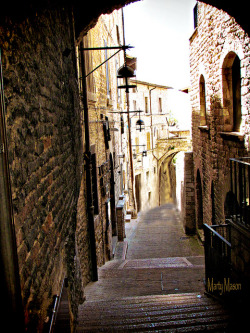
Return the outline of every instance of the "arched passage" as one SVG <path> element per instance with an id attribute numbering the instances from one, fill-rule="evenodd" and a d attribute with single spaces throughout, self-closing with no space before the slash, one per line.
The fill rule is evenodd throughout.
<path id="1" fill-rule="evenodd" d="M 165 160 L 161 165 L 159 175 L 159 205 L 162 205 L 168 203 L 174 203 L 175 201 L 175 192 L 176 178 L 175 167 L 173 163 L 174 158 L 176 154 L 171 154 L 173 155 L 168 156 Z"/>
<path id="2" fill-rule="evenodd" d="M 166 203 L 173 203 L 180 206 L 181 204 L 183 187 L 184 173 L 184 151 L 177 151 L 167 156 L 162 162 L 160 166 L 159 173 L 159 205 L 162 205 Z"/>

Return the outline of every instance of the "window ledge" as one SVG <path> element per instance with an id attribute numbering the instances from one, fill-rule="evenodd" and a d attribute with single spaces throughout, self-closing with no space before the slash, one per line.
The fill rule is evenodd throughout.
<path id="1" fill-rule="evenodd" d="M 209 131 L 209 127 L 206 125 L 205 126 L 201 126 L 197 127 L 202 131 L 207 132 Z"/>
<path id="2" fill-rule="evenodd" d="M 239 132 L 219 132 L 220 136 L 224 139 L 235 141 L 234 140 L 240 141 L 244 141 L 244 134 L 243 134 Z"/>

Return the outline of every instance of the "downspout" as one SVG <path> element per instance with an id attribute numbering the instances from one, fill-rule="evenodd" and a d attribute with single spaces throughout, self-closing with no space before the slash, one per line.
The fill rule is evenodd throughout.
<path id="1" fill-rule="evenodd" d="M 86 173 L 86 178 L 87 200 L 87 215 L 89 231 L 90 241 L 90 249 L 92 269 L 92 281 L 97 281 L 98 279 L 97 263 L 96 250 L 96 244 L 94 222 L 94 209 L 92 195 L 92 180 L 91 173 L 92 169 L 91 160 L 90 144 L 89 123 L 88 101 L 87 94 L 86 72 L 85 65 L 85 59 L 83 47 L 83 41 L 80 46 L 81 52 L 80 51 L 81 56 L 82 80 L 82 99 L 84 111 L 85 136 L 85 151 Z"/>
<path id="2" fill-rule="evenodd" d="M 150 104 L 150 109 L 151 125 L 151 134 L 152 140 L 151 138 L 152 144 L 152 152 L 154 148 L 153 143 L 154 145 L 153 134 L 153 129 L 152 114 L 152 107 L 151 94 L 152 90 L 156 89 L 156 87 L 153 88 L 149 90 Z"/>
<path id="3" fill-rule="evenodd" d="M 128 131 L 129 154 L 130 170 L 131 186 L 131 190 L 129 194 L 129 200 L 132 199 L 130 203 L 131 204 L 133 208 L 132 216 L 134 219 L 137 215 L 137 209 L 135 192 L 134 183 L 134 175 L 133 158 L 132 147 L 131 128 L 131 124 L 129 114 L 129 110 L 130 106 L 129 101 L 129 90 L 130 89 L 126 88 L 126 95 L 127 111 Z M 125 45 L 125 37 L 124 18 L 124 13 L 122 8 L 122 17 L 123 37 L 123 45 Z M 126 51 L 124 48 L 124 63 L 126 66 Z M 125 78 L 126 82 L 126 86 L 128 86 L 128 79 L 127 77 Z"/>
<path id="4" fill-rule="evenodd" d="M 8 162 L 8 151 L 6 134 L 5 113 L 2 67 L 1 50 L 0 51 L 0 141 L 0 220 L 0 279 L 2 293 L 1 294 L 1 306 L 3 313 L 3 320 L 5 321 L 9 331 L 14 332 L 24 332 L 24 316 L 22 303 L 20 282 L 17 250 L 15 232 L 13 212 L 11 188 L 10 176 Z"/>

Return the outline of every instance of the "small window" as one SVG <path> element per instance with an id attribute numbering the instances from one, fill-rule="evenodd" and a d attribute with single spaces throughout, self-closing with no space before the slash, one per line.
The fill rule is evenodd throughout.
<path id="1" fill-rule="evenodd" d="M 148 97 L 145 97 L 145 113 L 148 113 L 149 109 L 148 111 Z"/>
<path id="2" fill-rule="evenodd" d="M 162 98 L 160 97 L 158 101 L 158 109 L 159 113 L 162 113 Z"/>
<path id="3" fill-rule="evenodd" d="M 206 106 L 206 95 L 205 80 L 203 75 L 201 75 L 199 84 L 200 100 L 200 124 L 201 126 L 205 126 L 207 123 Z"/>
<path id="4" fill-rule="evenodd" d="M 122 115 L 121 118 L 121 134 L 124 134 L 124 120 Z"/>
<path id="5" fill-rule="evenodd" d="M 194 8 L 193 10 L 194 22 L 194 28 L 195 30 L 198 26 L 198 3 L 197 3 Z"/>
<path id="6" fill-rule="evenodd" d="M 136 150 L 135 148 L 136 154 L 139 154 L 139 137 L 137 137 L 135 138 L 135 142 L 136 148 L 135 146 Z"/>
<path id="7" fill-rule="evenodd" d="M 108 117 L 106 115 L 105 120 L 103 123 L 103 127 L 104 135 L 105 145 L 106 149 L 109 149 L 109 142 L 111 139 L 110 130 Z"/>
<path id="8" fill-rule="evenodd" d="M 151 139 L 150 132 L 147 132 L 147 150 L 150 150 L 151 148 L 151 141 L 150 143 Z"/>
<path id="9" fill-rule="evenodd" d="M 106 81 L 107 97 L 110 98 L 111 98 L 111 89 L 110 85 L 109 70 L 109 62 L 107 61 L 108 57 L 108 51 L 107 49 L 103 50 L 105 51 L 105 59 L 106 63 L 105 61 L 106 71 Z M 107 42 L 108 41 L 104 40 L 104 46 L 107 47 Z"/>

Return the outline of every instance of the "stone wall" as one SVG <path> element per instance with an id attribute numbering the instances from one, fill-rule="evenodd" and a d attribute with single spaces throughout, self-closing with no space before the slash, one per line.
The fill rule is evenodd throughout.
<path id="1" fill-rule="evenodd" d="M 185 231 L 187 234 L 191 234 L 195 233 L 196 228 L 195 223 L 195 190 L 194 185 L 193 154 L 192 152 L 185 152 L 184 159 L 184 179 L 183 198 L 183 202 L 182 207 L 183 211 L 182 214 L 184 225 Z"/>
<path id="2" fill-rule="evenodd" d="M 117 84 L 117 71 L 119 67 L 123 65 L 124 57 L 123 50 L 121 52 L 97 69 L 87 77 L 87 88 L 89 115 L 89 121 L 90 143 L 91 154 L 95 154 L 95 167 L 97 191 L 97 201 L 94 203 L 95 207 L 95 214 L 94 218 L 95 230 L 97 263 L 99 267 L 112 258 L 112 234 L 117 234 L 116 226 L 117 222 L 115 208 L 122 190 L 120 158 L 118 157 L 121 153 L 121 132 L 120 115 L 117 113 L 111 113 L 123 110 L 124 99 L 122 97 L 123 92 L 118 93 Z M 77 43 L 77 60 L 79 87 L 81 92 L 80 49 L 82 41 L 84 47 L 89 47 L 93 48 L 119 45 L 123 38 L 121 11 L 115 11 L 109 15 L 101 15 L 94 28 L 88 31 L 87 35 L 83 38 L 78 38 Z M 96 68 L 118 50 L 90 50 L 84 52 L 85 57 L 86 75 Z M 81 213 L 82 205 L 79 205 L 79 215 L 78 225 L 85 238 L 88 234 L 87 229 L 86 217 Z M 87 263 L 82 268 L 82 274 L 87 278 L 88 273 L 86 272 Z M 80 245 L 82 246 L 81 256 L 86 262 L 84 245 Z M 110 211 L 111 222 L 107 219 L 107 206 Z M 82 233 L 78 240 L 82 240 Z"/>
<path id="3" fill-rule="evenodd" d="M 81 297 L 81 284 L 78 273 L 79 269 L 76 257 L 75 237 L 76 217 L 76 207 L 80 184 L 81 159 L 82 155 L 79 102 L 73 53 L 68 59 L 63 56 L 64 48 L 72 48 L 73 40 L 71 14 L 65 9 L 40 12 L 18 24 L 9 21 L 1 26 L 0 41 L 2 54 L 5 95 L 8 145 L 16 236 L 22 295 L 26 324 L 30 332 L 40 331 L 47 319 L 48 309 L 52 302 L 52 296 L 59 293 L 62 282 L 66 275 L 69 280 L 72 321 L 76 317 L 77 307 Z"/>
<path id="4" fill-rule="evenodd" d="M 225 218 L 226 196 L 230 189 L 230 158 L 238 158 L 249 155 L 250 91 L 249 87 L 250 77 L 250 59 L 249 36 L 234 19 L 224 12 L 198 1 L 198 26 L 190 39 L 190 55 L 191 77 L 192 131 L 194 167 L 195 191 L 196 227 L 201 228 L 203 223 L 212 224 L 225 223 Z M 243 296 L 249 295 L 249 268 L 250 264 L 249 247 L 249 230 L 240 224 L 236 224 L 230 223 L 231 231 L 233 279 L 237 282 L 242 283 Z M 239 98 L 241 109 L 240 126 L 236 127 L 238 104 Z M 235 78 L 236 69 L 240 72 L 238 82 Z M 205 93 L 202 85 L 201 81 L 205 82 Z M 206 104 L 206 118 L 204 111 Z"/>
<path id="5" fill-rule="evenodd" d="M 198 26 L 194 32 L 190 39 L 190 59 L 191 81 L 192 127 L 192 134 L 194 158 L 194 172 L 196 183 L 198 172 L 201 176 L 201 181 L 203 205 L 203 223 L 212 223 L 212 215 L 215 223 L 224 222 L 224 204 L 226 193 L 230 190 L 229 173 L 229 158 L 243 156 L 247 154 L 249 149 L 249 72 L 249 37 L 241 28 L 234 19 L 224 12 L 208 5 L 198 2 Z M 229 105 L 225 103 L 225 96 L 223 99 L 223 94 L 225 94 L 225 85 L 223 81 L 222 69 L 228 56 L 236 54 L 240 59 L 241 73 L 241 105 L 242 119 L 239 133 L 232 133 L 228 126 L 229 122 Z M 206 124 L 201 124 L 201 111 L 200 87 L 199 83 L 202 75 L 205 81 L 206 100 Z M 197 210 L 199 205 L 196 197 L 196 204 Z M 212 200 L 216 204 L 212 208 Z M 198 211 L 196 216 L 199 216 Z"/>

